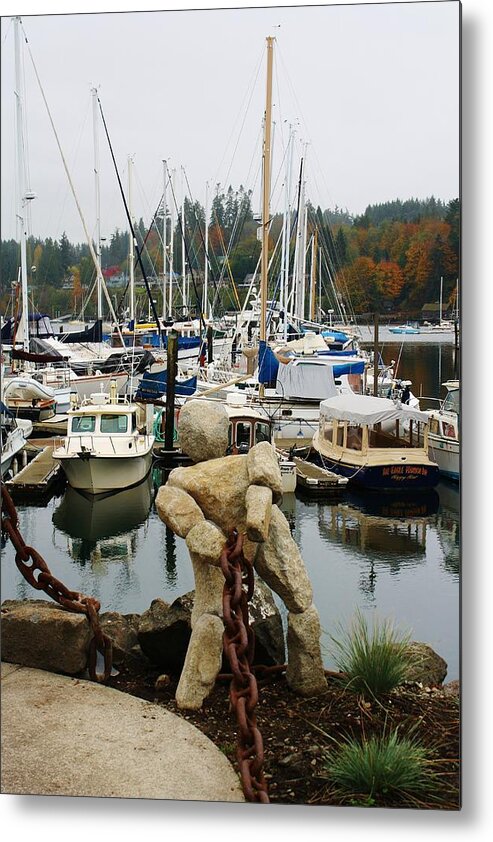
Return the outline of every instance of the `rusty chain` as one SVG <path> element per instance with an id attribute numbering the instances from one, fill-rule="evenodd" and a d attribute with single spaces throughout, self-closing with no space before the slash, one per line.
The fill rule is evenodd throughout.
<path id="1" fill-rule="evenodd" d="M 243 555 L 243 535 L 234 531 L 221 555 L 221 568 L 225 578 L 223 593 L 224 643 L 224 652 L 229 661 L 233 675 L 230 687 L 230 701 L 237 718 L 239 728 L 237 742 L 236 755 L 244 792 L 247 800 L 269 803 L 266 781 L 263 770 L 264 754 L 262 737 L 257 725 L 254 710 L 258 700 L 258 691 L 256 679 L 251 669 L 254 653 L 254 634 L 249 624 L 248 611 L 248 602 L 253 595 L 254 585 L 253 565 Z"/>
<path id="2" fill-rule="evenodd" d="M 93 634 L 90 645 L 88 662 L 89 674 L 93 681 L 104 682 L 110 677 L 112 665 L 112 641 L 101 629 L 99 618 L 100 602 L 96 599 L 68 589 L 65 585 L 53 576 L 43 558 L 33 547 L 26 545 L 18 527 L 18 514 L 12 499 L 3 482 L 1 486 L 2 506 L 1 531 L 9 537 L 15 549 L 15 563 L 21 573 L 31 586 L 37 590 L 42 590 L 62 607 L 74 612 L 86 614 Z M 104 672 L 99 674 L 96 667 L 98 650 L 104 659 Z"/>

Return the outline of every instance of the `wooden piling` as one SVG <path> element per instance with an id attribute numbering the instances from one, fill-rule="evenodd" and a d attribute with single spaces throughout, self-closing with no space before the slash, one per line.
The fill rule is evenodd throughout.
<path id="1" fill-rule="evenodd" d="M 167 347 L 167 385 L 166 398 L 164 446 L 166 451 L 173 451 L 174 430 L 175 387 L 177 370 L 178 344 L 178 335 L 176 331 L 171 331 L 168 336 Z"/>
<path id="2" fill-rule="evenodd" d="M 379 330 L 379 318 L 378 313 L 374 313 L 374 349 L 373 353 L 374 359 L 374 377 L 373 392 L 374 396 L 378 396 L 378 358 L 379 350 L 378 352 L 379 338 L 378 334 Z"/>

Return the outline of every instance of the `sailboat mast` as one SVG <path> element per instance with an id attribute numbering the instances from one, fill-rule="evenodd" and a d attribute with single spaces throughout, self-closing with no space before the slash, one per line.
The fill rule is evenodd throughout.
<path id="1" fill-rule="evenodd" d="M 135 257 L 134 246 L 134 239 L 132 229 L 129 232 L 129 285 L 130 307 L 130 322 L 133 323 L 135 318 L 135 309 L 134 305 L 135 299 L 135 289 L 134 266 Z M 128 204 L 130 217 L 133 221 L 132 204 L 132 170 L 133 160 L 130 155 L 128 158 Z M 132 324 L 132 329 L 136 328 L 134 324 Z"/>
<path id="2" fill-rule="evenodd" d="M 209 228 L 209 182 L 206 182 L 205 205 L 205 250 L 204 273 L 204 290 L 203 311 L 205 320 L 207 321 L 209 312 L 208 299 L 208 279 L 209 261 L 208 250 Z"/>
<path id="3" fill-rule="evenodd" d="M 310 300 L 310 320 L 314 323 L 316 316 L 315 312 L 316 306 L 316 290 L 317 268 L 318 246 L 318 228 L 315 228 L 313 235 L 312 242 L 311 267 L 311 277 Z"/>
<path id="4" fill-rule="evenodd" d="M 94 157 L 95 193 L 96 225 L 96 255 L 99 266 L 101 264 L 101 231 L 100 210 L 99 153 L 99 146 L 98 123 L 99 119 L 98 112 L 98 106 L 97 89 L 95 86 L 92 90 L 93 120 L 93 135 Z M 102 319 L 102 295 L 101 276 L 98 272 L 96 281 L 97 289 L 97 320 Z"/>
<path id="5" fill-rule="evenodd" d="M 166 265 L 167 243 L 167 164 L 166 160 L 163 160 L 163 277 L 162 300 L 162 315 L 163 321 L 166 320 Z"/>
<path id="6" fill-rule="evenodd" d="M 174 243 L 175 221 L 175 204 L 174 199 L 175 195 L 175 176 L 176 172 L 173 168 L 171 176 L 172 198 L 171 204 L 170 225 L 170 238 L 169 261 L 169 292 L 168 315 L 171 320 L 172 316 L 173 278 L 174 268 Z"/>
<path id="7" fill-rule="evenodd" d="M 184 170 L 182 166 L 182 196 L 181 217 L 182 239 L 182 247 L 181 251 L 182 257 L 182 289 L 183 311 L 183 318 L 185 319 L 186 315 L 187 303 L 186 276 L 186 260 L 185 237 L 185 198 L 184 175 Z"/>
<path id="8" fill-rule="evenodd" d="M 281 270 L 281 305 L 284 312 L 284 323 L 283 327 L 284 335 L 284 341 L 287 341 L 287 330 L 288 320 L 287 316 L 288 300 L 289 260 L 290 238 L 291 212 L 290 198 L 293 134 L 292 126 L 289 126 L 289 134 L 285 182 L 285 201 L 283 225 L 282 253 Z"/>
<path id="9" fill-rule="evenodd" d="M 264 134 L 263 165 L 263 193 L 262 216 L 262 239 L 260 295 L 261 301 L 260 340 L 266 342 L 266 317 L 268 286 L 268 252 L 270 209 L 270 189 L 271 155 L 272 103 L 273 39 L 270 35 L 266 40 L 267 44 L 267 66 L 266 99 Z"/>
<path id="10" fill-rule="evenodd" d="M 27 266 L 26 209 L 27 200 L 33 196 L 26 194 L 25 174 L 24 143 L 23 133 L 24 125 L 22 98 L 22 83 L 20 45 L 20 25 L 21 21 L 18 16 L 13 19 L 14 24 L 15 76 L 16 118 L 17 148 L 18 178 L 18 209 L 17 214 L 21 259 L 21 288 L 22 316 L 21 323 L 23 327 L 21 339 L 24 352 L 29 350 L 29 328 L 28 305 Z"/>
<path id="11" fill-rule="evenodd" d="M 301 158 L 298 202 L 297 223 L 296 246 L 295 253 L 296 259 L 295 263 L 296 267 L 295 290 L 295 313 L 300 323 L 304 318 L 304 292 L 305 250 L 305 192 L 304 169 L 305 158 Z"/>

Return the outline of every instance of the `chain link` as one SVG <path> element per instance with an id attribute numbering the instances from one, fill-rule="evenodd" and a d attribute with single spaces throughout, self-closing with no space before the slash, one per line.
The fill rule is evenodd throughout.
<path id="1" fill-rule="evenodd" d="M 3 482 L 1 486 L 2 508 L 1 529 L 2 533 L 8 535 L 15 550 L 15 562 L 22 575 L 34 589 L 43 591 L 64 608 L 73 612 L 86 614 L 93 634 L 89 650 L 89 675 L 93 681 L 104 682 L 110 677 L 112 665 L 112 640 L 101 630 L 98 613 L 101 605 L 98 600 L 69 589 L 52 575 L 44 559 L 33 547 L 26 545 L 18 527 L 18 515 L 14 504 L 6 487 Z M 98 650 L 104 659 L 104 672 L 99 674 L 96 667 Z"/>
<path id="2" fill-rule="evenodd" d="M 221 566 L 225 579 L 223 592 L 224 650 L 230 664 L 233 676 L 230 686 L 230 701 L 239 726 L 237 741 L 236 755 L 245 796 L 250 801 L 269 803 L 266 781 L 263 770 L 264 754 L 262 737 L 257 725 L 254 710 L 258 700 L 258 691 L 256 678 L 251 669 L 254 653 L 254 633 L 249 624 L 248 603 L 252 597 L 254 588 L 253 565 L 243 555 L 243 535 L 234 530 L 221 555 Z"/>

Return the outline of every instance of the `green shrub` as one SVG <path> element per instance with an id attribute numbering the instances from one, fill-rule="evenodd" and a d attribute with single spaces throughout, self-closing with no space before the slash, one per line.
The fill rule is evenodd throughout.
<path id="1" fill-rule="evenodd" d="M 398 794 L 403 795 L 413 795 L 424 792 L 433 793 L 435 778 L 431 769 L 431 761 L 428 751 L 411 738 L 400 738 L 396 729 L 388 735 L 371 737 L 361 742 L 351 738 L 344 743 L 340 743 L 334 753 L 326 756 L 325 767 L 328 776 L 340 791 L 355 796 L 366 796 L 366 800 L 359 802 L 371 806 L 375 796 Z"/>
<path id="2" fill-rule="evenodd" d="M 409 643 L 409 635 L 403 635 L 397 632 L 389 621 L 376 621 L 370 631 L 366 620 L 358 610 L 349 631 L 342 630 L 340 639 L 332 638 L 334 646 L 333 652 L 338 668 L 345 676 L 346 686 L 357 692 L 369 692 L 376 696 L 383 693 L 387 693 L 406 680 L 409 667 L 409 658 L 407 654 L 407 647 Z"/>

